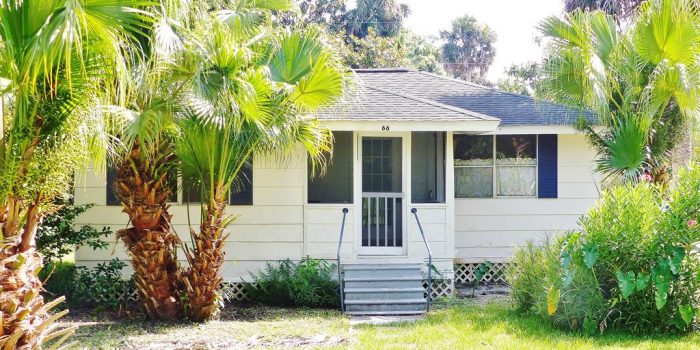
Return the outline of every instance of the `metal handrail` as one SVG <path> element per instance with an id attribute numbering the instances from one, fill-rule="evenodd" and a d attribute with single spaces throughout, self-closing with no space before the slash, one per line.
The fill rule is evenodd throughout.
<path id="1" fill-rule="evenodd" d="M 415 218 L 423 241 L 427 250 L 428 254 L 428 272 L 427 295 L 427 311 L 430 311 L 431 300 L 432 288 L 432 267 L 433 269 L 432 260 L 432 253 L 430 248 L 425 237 L 423 229 L 419 219 L 417 215 L 417 208 L 412 208 L 410 213 L 413 213 Z"/>
<path id="2" fill-rule="evenodd" d="M 337 251 L 337 266 L 339 287 L 340 297 L 340 303 L 341 311 L 345 311 L 344 304 L 344 294 L 343 281 L 341 275 L 341 249 L 343 240 L 345 223 L 346 219 L 346 216 L 348 212 L 348 208 L 342 208 L 343 216 L 341 225 L 340 236 Z"/>

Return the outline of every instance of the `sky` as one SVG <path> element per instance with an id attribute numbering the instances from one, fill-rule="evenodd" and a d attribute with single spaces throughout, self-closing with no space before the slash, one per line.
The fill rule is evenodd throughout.
<path id="1" fill-rule="evenodd" d="M 488 78 L 494 82 L 503 76 L 504 69 L 512 64 L 522 63 L 540 59 L 542 55 L 542 49 L 533 41 L 538 34 L 535 28 L 540 21 L 550 15 L 560 15 L 563 9 L 562 0 L 398 0 L 410 7 L 411 13 L 405 21 L 405 26 L 418 34 L 438 36 L 440 31 L 450 28 L 453 19 L 468 14 L 476 18 L 480 22 L 486 24 L 497 33 L 495 60 L 488 73 Z M 349 5 L 354 8 L 354 1 L 350 0 Z"/>

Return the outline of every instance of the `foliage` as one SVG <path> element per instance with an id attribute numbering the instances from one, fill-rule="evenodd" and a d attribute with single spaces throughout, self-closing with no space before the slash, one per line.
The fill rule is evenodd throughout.
<path id="1" fill-rule="evenodd" d="M 402 4 L 395 0 L 357 0 L 355 8 L 351 10 L 346 14 L 347 22 L 347 35 L 363 38 L 369 34 L 372 27 L 379 37 L 392 37 L 398 35 L 402 29 L 403 19 L 410 14 L 410 10 L 407 5 Z"/>
<path id="2" fill-rule="evenodd" d="M 126 263 L 117 259 L 110 260 L 112 261 L 99 263 L 93 268 L 81 267 L 75 267 L 74 284 L 69 302 L 72 306 L 105 308 L 111 310 L 117 310 L 129 303 L 129 298 L 135 287 L 132 279 L 125 279 L 122 274 L 122 270 L 128 265 Z"/>
<path id="3" fill-rule="evenodd" d="M 472 284 L 472 298 L 475 297 L 475 292 L 482 280 L 492 269 L 494 265 L 488 260 L 479 264 L 474 271 L 474 280 Z"/>
<path id="4" fill-rule="evenodd" d="M 406 58 L 407 54 L 407 47 L 402 37 L 387 37 L 379 36 L 374 28 L 369 28 L 366 36 L 362 38 L 351 36 L 347 38 L 347 49 L 343 58 L 344 63 L 353 68 L 372 68 L 387 67 L 406 66 L 408 62 Z"/>
<path id="5" fill-rule="evenodd" d="M 108 228 L 104 227 L 100 230 L 88 225 L 84 225 L 76 230 L 75 219 L 95 204 L 74 205 L 64 202 L 57 211 L 45 217 L 38 228 L 36 240 L 37 249 L 40 251 L 47 263 L 59 261 L 65 256 L 73 252 L 81 246 L 87 246 L 93 249 L 103 249 L 107 247 L 108 243 L 100 238 L 111 235 L 112 231 Z"/>
<path id="6" fill-rule="evenodd" d="M 252 301 L 270 305 L 287 306 L 322 307 L 334 308 L 339 306 L 338 291 L 338 282 L 332 278 L 336 266 L 323 260 L 319 260 L 305 257 L 298 264 L 288 259 L 280 261 L 275 265 L 268 263 L 264 270 L 253 276 L 253 280 L 247 286 L 248 295 Z"/>
<path id="7" fill-rule="evenodd" d="M 573 12 L 577 10 L 592 11 L 601 10 L 612 16 L 618 21 L 624 20 L 632 16 L 644 0 L 564 0 L 565 12 Z"/>
<path id="8" fill-rule="evenodd" d="M 332 146 L 330 131 L 319 123 L 312 113 L 332 104 L 343 95 L 349 79 L 347 71 L 318 28 L 312 27 L 292 31 L 272 26 L 265 20 L 273 11 L 287 11 L 293 9 L 292 1 L 242 3 L 249 7 L 206 14 L 196 21 L 188 32 L 178 61 L 193 79 L 188 93 L 189 107 L 177 122 L 181 133 L 175 146 L 175 153 L 180 162 L 183 180 L 196 186 L 201 198 L 201 223 L 198 230 L 191 229 L 191 245 L 182 245 L 190 267 L 182 276 L 188 317 L 198 322 L 216 317 L 222 300 L 219 290 L 224 253 L 223 248 L 228 234 L 227 227 L 237 218 L 226 211 L 230 189 L 240 181 L 239 171 L 250 164 L 251 156 L 287 159 L 293 152 L 305 151 L 314 166 L 322 165 Z"/>
<path id="9" fill-rule="evenodd" d="M 593 333 L 616 329 L 642 333 L 651 331 L 690 330 L 696 325 L 694 316 L 700 304 L 695 294 L 699 286 L 698 273 L 700 266 L 695 245 L 700 239 L 700 228 L 697 223 L 700 206 L 700 168 L 694 167 L 681 173 L 675 187 L 671 191 L 648 183 L 630 184 L 609 189 L 602 196 L 596 207 L 580 219 L 581 230 L 567 233 L 558 240 L 536 247 L 531 243 L 517 251 L 507 274 L 517 308 L 522 311 L 530 311 L 549 319 L 557 326 Z"/>
<path id="10" fill-rule="evenodd" d="M 46 304 L 40 292 L 42 287 L 37 275 L 42 267 L 42 257 L 36 250 L 36 233 L 42 218 L 53 210 L 53 201 L 69 189 L 76 171 L 83 168 L 93 159 L 98 167 L 110 140 L 105 133 L 104 106 L 122 104 L 126 72 L 136 54 L 135 44 L 151 18 L 143 9 L 146 3 L 139 0 L 112 1 L 108 0 L 61 1 L 57 0 L 11 0 L 0 3 L 0 77 L 3 86 L 0 92 L 3 103 L 0 114 L 0 209 L 2 213 L 0 239 L 0 297 L 3 307 L 0 348 L 41 348 L 46 341 L 53 339 L 56 343 L 50 346 L 57 348 L 68 338 L 74 329 L 60 329 L 55 323 L 67 310 L 51 315 L 49 311 L 62 302 L 62 297 Z"/>
<path id="11" fill-rule="evenodd" d="M 485 80 L 489 67 L 493 62 L 496 52 L 495 48 L 496 36 L 495 32 L 485 24 L 481 24 L 472 16 L 467 15 L 455 19 L 452 23 L 452 28 L 441 32 L 440 37 L 445 41 L 442 47 L 442 54 L 446 71 L 456 77 L 469 81 L 480 82 Z"/>
<path id="12" fill-rule="evenodd" d="M 52 297 L 65 296 L 68 304 L 70 304 L 73 297 L 73 293 L 75 286 L 76 265 L 72 262 L 62 261 L 54 261 L 52 262 L 48 262 L 40 272 L 39 277 L 44 283 L 43 286 L 46 294 Z"/>
<path id="13" fill-rule="evenodd" d="M 498 89 L 505 91 L 535 97 L 536 83 L 540 77 L 541 66 L 535 62 L 530 62 L 519 65 L 513 64 L 505 69 L 506 78 L 500 79 L 497 84 Z"/>
<path id="14" fill-rule="evenodd" d="M 407 67 L 422 71 L 443 75 L 447 74 L 446 73 L 442 64 L 440 47 L 437 42 L 437 38 L 431 37 L 424 37 L 405 30 L 402 34 L 406 43 L 406 59 L 408 62 Z"/>
<path id="15" fill-rule="evenodd" d="M 566 15 L 564 19 L 549 17 L 539 26 L 542 33 L 550 39 L 549 56 L 544 67 L 538 93 L 542 97 L 592 111 L 598 118 L 594 123 L 582 118 L 580 127 L 598 152 L 598 169 L 612 181 L 637 181 L 649 177 L 656 182 L 667 182 L 669 178 L 669 154 L 682 136 L 687 119 L 698 111 L 700 104 L 700 18 L 691 0 L 649 0 L 640 6 L 638 14 L 628 26 L 618 29 L 613 18 L 601 12 L 587 12 L 575 11 Z"/>

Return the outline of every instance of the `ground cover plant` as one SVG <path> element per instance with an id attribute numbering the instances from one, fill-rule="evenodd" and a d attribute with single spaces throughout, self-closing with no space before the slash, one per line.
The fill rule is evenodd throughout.
<path id="1" fill-rule="evenodd" d="M 649 183 L 629 184 L 605 190 L 596 206 L 579 220 L 581 228 L 537 247 L 531 244 L 516 252 L 513 266 L 507 274 L 517 309 L 537 314 L 548 319 L 556 326 L 593 333 L 602 332 L 612 329 L 635 332 L 690 331 L 697 325 L 697 310 L 700 305 L 697 298 L 699 261 L 696 245 L 700 239 L 700 227 L 696 224 L 700 213 L 700 168 L 694 167 L 681 173 L 672 190 Z"/>
<path id="2" fill-rule="evenodd" d="M 335 308 L 339 306 L 339 283 L 333 279 L 336 266 L 324 260 L 314 259 L 307 256 L 297 263 L 288 259 L 280 261 L 276 264 L 268 263 L 265 269 L 253 275 L 251 283 L 247 284 L 247 293 L 251 301 L 269 305 Z"/>

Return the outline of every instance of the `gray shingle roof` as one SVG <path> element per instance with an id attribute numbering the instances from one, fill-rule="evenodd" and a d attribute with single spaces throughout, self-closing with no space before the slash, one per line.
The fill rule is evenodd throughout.
<path id="1" fill-rule="evenodd" d="M 346 102 L 330 108 L 325 109 L 318 113 L 319 118 L 327 120 L 423 120 L 448 121 L 474 121 L 479 120 L 498 121 L 498 119 L 485 115 L 414 96 L 406 95 L 396 91 L 389 91 L 374 85 L 364 84 L 355 96 L 346 97 Z"/>
<path id="2" fill-rule="evenodd" d="M 365 90 L 365 96 L 354 104 L 357 105 L 338 115 L 353 119 L 367 118 L 438 119 L 463 118 L 468 115 L 484 118 L 497 118 L 501 120 L 501 125 L 571 125 L 579 118 L 580 112 L 576 109 L 561 105 L 537 100 L 527 96 L 504 92 L 475 84 L 434 74 L 403 69 L 373 69 L 369 70 L 357 70 L 356 74 Z M 321 118 L 331 118 L 324 114 Z M 588 118 L 593 117 L 587 113 Z"/>

